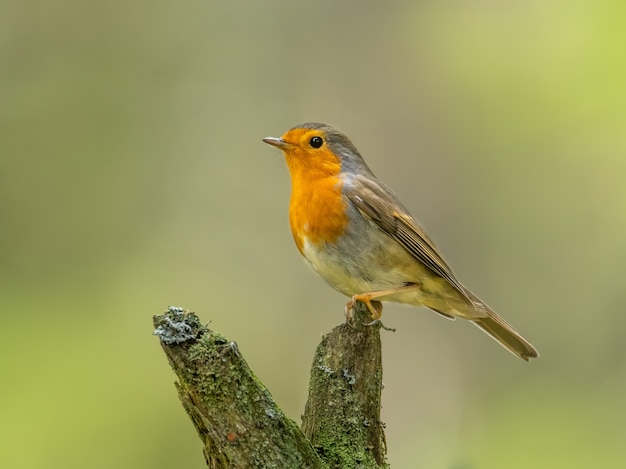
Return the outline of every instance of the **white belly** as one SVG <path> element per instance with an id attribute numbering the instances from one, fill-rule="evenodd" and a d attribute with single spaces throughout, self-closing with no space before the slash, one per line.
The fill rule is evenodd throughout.
<path id="1" fill-rule="evenodd" d="M 419 282 L 418 271 L 413 279 L 407 277 L 407 266 L 400 262 L 393 262 L 399 257 L 403 259 L 407 258 L 406 253 L 402 252 L 401 256 L 397 256 L 395 250 L 403 249 L 390 239 L 385 251 L 385 258 L 381 262 L 380 253 L 365 252 L 361 251 L 349 257 L 344 255 L 340 256 L 337 249 L 320 249 L 305 239 L 303 246 L 303 252 L 304 256 L 316 272 L 332 287 L 348 296 L 369 292 L 380 291 L 403 286 L 407 283 Z M 388 300 L 406 302 L 399 299 L 392 299 Z M 413 292 L 412 298 L 412 304 L 415 300 Z"/>

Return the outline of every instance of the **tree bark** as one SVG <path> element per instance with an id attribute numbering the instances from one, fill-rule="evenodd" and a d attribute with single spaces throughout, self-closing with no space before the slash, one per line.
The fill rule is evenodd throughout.
<path id="1" fill-rule="evenodd" d="M 384 426 L 380 419 L 382 380 L 382 358 L 380 334 L 380 325 L 366 325 L 371 319 L 365 307 L 354 308 L 352 320 L 336 327 L 323 338 L 316 351 L 311 370 L 308 400 L 303 417 L 302 429 L 324 461 L 332 468 L 387 468 Z"/>
<path id="2" fill-rule="evenodd" d="M 196 314 L 171 306 L 165 314 L 154 316 L 155 335 L 159 336 L 162 347 L 178 380 L 175 384 L 182 404 L 192 421 L 203 444 L 206 463 L 211 469 L 234 468 L 386 468 L 383 425 L 380 421 L 380 394 L 382 386 L 381 346 L 378 326 L 363 326 L 369 316 L 362 309 L 356 309 L 352 323 L 339 325 L 323 338 L 316 352 L 311 372 L 308 400 L 303 418 L 303 432 L 274 402 L 269 392 L 250 370 L 236 344 L 201 324 Z"/>

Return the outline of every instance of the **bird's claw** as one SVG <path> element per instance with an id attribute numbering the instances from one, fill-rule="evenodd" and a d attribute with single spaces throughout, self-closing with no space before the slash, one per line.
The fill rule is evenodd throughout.
<path id="1" fill-rule="evenodd" d="M 368 323 L 364 323 L 365 326 L 377 326 L 387 331 L 396 332 L 395 328 L 388 327 L 384 325 L 380 319 L 376 319 Z"/>

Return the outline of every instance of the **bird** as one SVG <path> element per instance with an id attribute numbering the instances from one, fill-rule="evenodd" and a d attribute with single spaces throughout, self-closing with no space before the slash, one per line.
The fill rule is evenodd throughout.
<path id="1" fill-rule="evenodd" d="M 289 225 L 298 251 L 321 277 L 332 287 L 350 298 L 345 307 L 347 314 L 360 302 L 366 306 L 374 323 L 379 321 L 382 314 L 382 300 L 427 308 L 449 319 L 463 318 L 480 328 L 510 352 L 526 361 L 539 356 L 537 349 L 476 295 L 458 280 L 429 236 L 392 191 L 374 175 L 355 146 L 344 133 L 328 124 L 309 122 L 292 127 L 280 137 L 262 138 L 264 142 L 279 149 L 283 152 L 291 180 L 291 193 L 289 205 Z"/>

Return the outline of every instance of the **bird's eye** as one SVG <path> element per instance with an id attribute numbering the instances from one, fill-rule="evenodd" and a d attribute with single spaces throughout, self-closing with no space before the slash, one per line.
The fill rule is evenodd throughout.
<path id="1" fill-rule="evenodd" d="M 320 148 L 323 144 L 323 140 L 322 138 L 318 136 L 315 136 L 311 138 L 309 144 L 310 142 L 311 147 L 316 148 Z"/>

